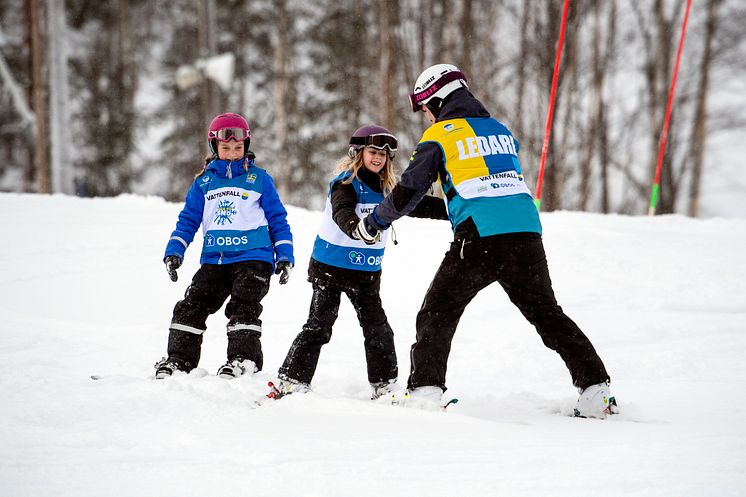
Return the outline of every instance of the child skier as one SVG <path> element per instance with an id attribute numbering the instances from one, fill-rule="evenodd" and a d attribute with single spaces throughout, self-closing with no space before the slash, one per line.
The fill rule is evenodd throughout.
<path id="1" fill-rule="evenodd" d="M 396 153 L 398 141 L 388 129 L 375 125 L 366 125 L 356 130 L 351 138 L 347 157 L 341 161 L 337 169 L 339 173 L 330 183 L 322 224 L 315 242 L 309 265 L 309 280 L 312 284 L 313 293 L 308 320 L 294 341 L 278 373 L 280 383 L 270 392 L 269 397 L 277 398 L 290 393 L 308 391 L 318 363 L 321 347 L 331 339 L 333 322 L 337 319 L 342 291 L 346 294 L 355 309 L 363 331 L 368 379 L 372 388 L 372 399 L 377 398 L 396 389 L 398 370 L 392 330 L 385 315 L 380 296 L 381 263 L 389 230 L 384 231 L 373 245 L 368 245 L 359 239 L 356 229 L 362 217 L 380 203 L 396 182 L 392 161 Z M 409 214 L 414 216 L 447 219 L 444 201 L 433 197 L 425 197 L 416 210 Z"/>
<path id="2" fill-rule="evenodd" d="M 213 118 L 208 133 L 208 143 L 212 154 L 188 191 L 185 204 L 165 250 L 164 262 L 171 280 L 177 281 L 177 270 L 183 262 L 185 252 L 201 224 L 204 240 L 199 270 L 195 273 L 183 299 L 175 305 L 168 340 L 168 356 L 155 364 L 157 378 L 165 378 L 177 371 L 188 372 L 198 366 L 207 317 L 218 311 L 230 295 L 230 300 L 226 307 L 228 344 L 227 349 L 227 363 L 218 369 L 218 376 L 231 378 L 261 370 L 263 361 L 260 339 L 261 333 L 261 301 L 268 291 L 272 272 L 280 275 L 280 285 L 287 282 L 294 264 L 292 235 L 286 219 L 287 214 L 269 174 L 254 165 L 255 155 L 248 149 L 251 135 L 247 121 L 238 114 L 226 113 Z"/>

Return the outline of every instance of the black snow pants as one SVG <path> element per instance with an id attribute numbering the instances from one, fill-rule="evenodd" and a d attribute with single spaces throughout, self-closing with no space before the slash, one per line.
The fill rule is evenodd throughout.
<path id="1" fill-rule="evenodd" d="M 230 300 L 226 306 L 225 313 L 229 320 L 227 327 L 228 342 L 227 351 L 228 361 L 239 357 L 253 361 L 258 369 L 262 369 L 263 357 L 260 340 L 261 334 L 261 321 L 259 317 L 262 311 L 261 301 L 268 292 L 273 265 L 262 261 L 245 261 L 224 265 L 204 264 L 195 274 L 183 300 L 179 301 L 174 308 L 168 342 L 168 355 L 186 362 L 189 370 L 199 365 L 201 346 L 208 316 L 218 311 L 225 301 L 230 295 Z"/>
<path id="2" fill-rule="evenodd" d="M 331 340 L 333 323 L 337 320 L 342 291 L 348 296 L 355 310 L 364 335 L 364 347 L 366 356 L 368 380 L 372 383 L 384 382 L 397 379 L 398 369 L 392 330 L 387 320 L 377 288 L 343 289 L 332 284 L 313 282 L 313 293 L 308 320 L 294 341 L 279 371 L 280 378 L 309 384 L 314 376 L 322 346 Z"/>
<path id="3" fill-rule="evenodd" d="M 495 281 L 501 285 L 511 301 L 536 329 L 545 345 L 558 353 L 568 368 L 574 385 L 581 389 L 610 379 L 603 363 L 588 338 L 558 305 L 553 292 L 541 236 L 533 233 L 515 233 L 470 239 L 456 237 L 440 266 L 426 294 L 416 321 L 416 341 L 411 348 L 411 368 L 408 384 L 409 388 L 434 385 L 445 389 L 447 363 L 454 333 L 465 308 L 478 292 Z"/>

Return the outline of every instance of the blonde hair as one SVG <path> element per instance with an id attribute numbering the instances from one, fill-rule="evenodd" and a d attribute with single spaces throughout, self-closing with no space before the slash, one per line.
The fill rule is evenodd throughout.
<path id="1" fill-rule="evenodd" d="M 358 171 L 364 167 L 362 148 L 351 158 L 348 156 L 341 159 L 338 163 L 336 169 L 337 174 L 347 171 L 351 172 L 351 176 L 343 181 L 344 184 L 348 184 L 358 177 Z M 393 161 L 387 152 L 386 157 L 386 162 L 384 166 L 378 174 L 380 178 L 380 185 L 384 195 L 388 195 L 393 189 L 396 184 L 397 180 L 394 170 Z"/>

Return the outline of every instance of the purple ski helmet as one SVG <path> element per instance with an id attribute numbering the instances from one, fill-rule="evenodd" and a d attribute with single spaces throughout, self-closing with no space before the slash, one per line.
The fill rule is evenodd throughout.
<path id="1" fill-rule="evenodd" d="M 398 144 L 397 138 L 387 128 L 373 124 L 368 124 L 357 129 L 350 138 L 350 146 L 348 150 L 348 154 L 350 158 L 354 158 L 364 147 L 369 146 L 381 150 L 387 149 L 388 155 L 393 159 L 397 150 Z"/>

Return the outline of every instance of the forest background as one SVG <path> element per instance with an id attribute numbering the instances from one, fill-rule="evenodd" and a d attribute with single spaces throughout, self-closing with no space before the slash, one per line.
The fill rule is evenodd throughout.
<path id="1" fill-rule="evenodd" d="M 400 173 L 427 123 L 408 108 L 407 96 L 419 72 L 433 63 L 454 63 L 467 74 L 471 91 L 517 136 L 524 173 L 533 192 L 538 172 L 563 0 L 173 0 L 0 0 L 0 191 L 102 196 L 136 193 L 180 201 L 207 153 L 205 129 L 213 115 L 230 110 L 244 114 L 251 124 L 257 164 L 271 173 L 286 204 L 315 209 L 322 208 L 327 184 L 354 128 L 373 121 L 393 130 L 401 139 L 397 163 Z M 686 0 L 571 0 L 541 208 L 641 215 L 646 212 Z M 746 175 L 741 165 L 746 133 L 746 4 L 738 0 L 694 0 L 692 4 L 667 143 L 657 212 L 702 216 L 745 216 Z"/>

